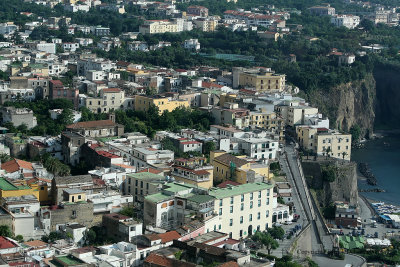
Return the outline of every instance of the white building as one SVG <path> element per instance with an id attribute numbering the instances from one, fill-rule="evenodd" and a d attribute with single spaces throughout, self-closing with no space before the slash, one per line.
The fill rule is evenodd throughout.
<path id="1" fill-rule="evenodd" d="M 229 238 L 238 239 L 243 238 L 258 231 L 264 231 L 273 226 L 272 225 L 273 197 L 273 184 L 263 183 L 248 183 L 235 186 L 231 186 L 224 188 L 216 188 L 210 189 L 209 194 L 215 198 L 214 205 L 214 213 L 218 215 L 218 219 L 215 223 L 214 227 L 217 231 L 229 234 Z M 207 230 L 211 231 L 214 229 L 209 229 Z"/>
<path id="2" fill-rule="evenodd" d="M 184 48 L 190 50 L 196 50 L 194 51 L 200 50 L 200 41 L 199 43 L 198 39 L 187 39 L 189 40 L 185 40 L 184 44 Z"/>
<path id="3" fill-rule="evenodd" d="M 77 224 L 71 224 L 67 225 L 65 229 L 67 234 L 68 232 L 70 235 L 71 233 L 74 244 L 76 244 L 80 246 L 84 245 L 85 241 L 85 234 L 87 230 L 86 226 L 81 225 L 76 223 Z"/>
<path id="4" fill-rule="evenodd" d="M 63 43 L 62 46 L 65 51 L 69 51 L 74 52 L 78 49 L 79 49 L 79 43 L 73 43 L 67 42 L 69 43 Z"/>
<path id="5" fill-rule="evenodd" d="M 55 54 L 56 52 L 56 44 L 54 43 L 49 43 L 41 42 L 37 44 L 36 48 L 38 51 L 42 51 L 43 52 Z"/>
<path id="6" fill-rule="evenodd" d="M 87 199 L 91 202 L 93 203 L 93 213 L 112 213 L 121 211 L 124 205 L 127 205 L 133 203 L 133 196 L 129 195 L 124 195 L 124 196 L 119 193 L 115 191 L 103 191 L 103 192 L 87 195 Z"/>
<path id="7" fill-rule="evenodd" d="M 360 18 L 359 16 L 351 15 L 336 15 L 332 17 L 331 18 L 331 23 L 338 27 L 342 27 L 343 26 L 349 29 L 353 29 L 357 27 L 358 26 L 360 22 Z"/>

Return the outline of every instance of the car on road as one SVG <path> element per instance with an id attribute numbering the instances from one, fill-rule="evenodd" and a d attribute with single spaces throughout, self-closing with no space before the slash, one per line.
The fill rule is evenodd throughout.
<path id="1" fill-rule="evenodd" d="M 290 225 L 294 222 L 290 221 L 285 221 L 284 224 L 286 225 Z"/>

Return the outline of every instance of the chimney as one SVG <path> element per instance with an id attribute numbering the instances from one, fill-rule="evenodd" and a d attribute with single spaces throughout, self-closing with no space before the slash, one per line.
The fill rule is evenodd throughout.
<path id="1" fill-rule="evenodd" d="M 115 123 L 115 114 L 114 113 L 110 113 L 109 116 L 109 120 L 110 120 Z"/>

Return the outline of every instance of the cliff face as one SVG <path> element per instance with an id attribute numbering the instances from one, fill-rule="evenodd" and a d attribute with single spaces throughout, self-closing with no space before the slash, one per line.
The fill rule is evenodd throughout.
<path id="1" fill-rule="evenodd" d="M 318 107 L 321 112 L 329 117 L 331 126 L 333 128 L 338 128 L 341 130 L 348 131 L 350 127 L 356 124 L 359 125 L 363 132 L 362 135 L 367 135 L 372 134 L 374 125 L 375 115 L 376 91 L 376 85 L 375 80 L 372 74 L 369 74 L 365 79 L 344 84 L 335 87 L 328 90 L 318 90 L 309 94 L 309 99 L 312 105 Z"/>
<path id="2" fill-rule="evenodd" d="M 353 205 L 357 205 L 358 201 L 357 176 L 356 171 L 356 164 L 353 162 L 342 162 L 329 160 L 321 160 L 319 161 L 305 160 L 303 158 L 302 165 L 304 173 L 307 178 L 307 182 L 309 186 L 317 191 L 319 201 L 322 206 L 327 206 L 335 201 L 343 201 L 348 202 Z M 322 174 L 322 168 L 328 165 L 334 166 L 336 176 L 335 181 L 331 182 L 325 181 Z"/>

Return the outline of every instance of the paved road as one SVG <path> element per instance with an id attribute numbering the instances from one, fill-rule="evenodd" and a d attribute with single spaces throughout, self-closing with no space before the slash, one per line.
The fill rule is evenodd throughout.
<path id="1" fill-rule="evenodd" d="M 352 255 L 346 254 L 344 260 L 334 260 L 327 257 L 323 255 L 315 255 L 311 258 L 319 265 L 317 266 L 326 267 L 343 267 L 347 264 L 352 264 L 352 267 L 361 267 L 364 262 L 362 258 Z"/>
<path id="2" fill-rule="evenodd" d="M 302 200 L 304 210 L 308 215 L 311 225 L 311 229 L 312 249 L 314 252 L 323 250 L 322 244 L 324 243 L 325 248 L 331 248 L 333 244 L 329 243 L 330 237 L 325 241 L 326 237 L 322 235 L 323 231 L 322 226 L 317 217 L 314 211 L 314 207 L 312 205 L 310 201 L 310 195 L 307 191 L 308 189 L 305 185 L 302 179 L 300 171 L 297 164 L 296 157 L 296 151 L 293 145 L 290 145 L 285 148 L 287 155 L 287 164 L 290 165 L 290 170 L 292 170 L 287 173 L 290 174 L 290 179 L 292 179 L 292 183 L 296 186 L 301 200 Z"/>

